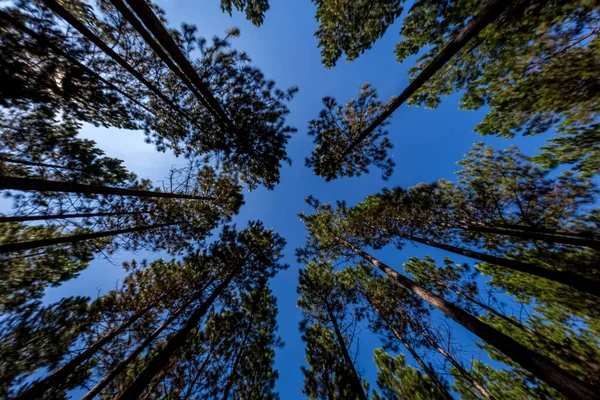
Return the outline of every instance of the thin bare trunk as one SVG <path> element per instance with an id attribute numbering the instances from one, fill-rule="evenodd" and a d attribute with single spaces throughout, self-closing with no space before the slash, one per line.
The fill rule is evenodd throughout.
<path id="1" fill-rule="evenodd" d="M 218 287 L 214 289 L 212 293 L 192 314 L 182 328 L 181 328 L 169 339 L 164 347 L 149 361 L 145 367 L 131 384 L 120 394 L 115 397 L 115 399 L 124 400 L 139 398 L 146 388 L 151 382 L 155 376 L 159 374 L 165 367 L 168 363 L 170 358 L 184 345 L 190 333 L 198 324 L 203 316 L 207 313 L 214 302 L 228 286 L 236 274 L 232 272 Z"/>
<path id="2" fill-rule="evenodd" d="M 399 236 L 408 240 L 424 244 L 467 257 L 497 265 L 509 269 L 528 274 L 546 279 L 569 286 L 580 291 L 600 297 L 600 281 L 583 277 L 582 275 L 577 274 L 566 271 L 552 270 L 525 263 L 515 260 L 498 257 L 430 240 L 409 235 L 397 234 Z"/>
<path id="3" fill-rule="evenodd" d="M 105 231 L 83 234 L 63 236 L 61 237 L 46 239 L 42 239 L 33 241 L 16 243 L 12 243 L 0 245 L 0 254 L 13 252 L 27 250 L 55 245 L 74 243 L 86 240 L 96 239 L 105 237 L 109 237 L 127 233 L 140 232 L 179 224 L 179 222 L 168 223 L 137 227 L 110 231 Z"/>
<path id="4" fill-rule="evenodd" d="M 64 219 L 89 218 L 96 217 L 117 216 L 124 215 L 136 215 L 147 214 L 150 212 L 101 212 L 97 213 L 90 213 L 68 214 L 40 215 L 16 216 L 5 216 L 7 217 L 0 216 L 0 223 L 19 222 L 39 221 L 43 220 L 45 221 L 49 220 Z"/>
<path id="5" fill-rule="evenodd" d="M 478 382 L 473 375 L 469 372 L 456 360 L 432 338 L 426 330 L 421 326 L 411 319 L 409 317 L 408 321 L 411 326 L 416 330 L 429 342 L 431 346 L 439 352 L 445 359 L 449 361 L 454 368 L 462 375 L 464 379 L 474 386 L 479 393 L 485 398 L 489 400 L 494 400 L 494 398 L 481 383 Z"/>
<path id="6" fill-rule="evenodd" d="M 213 198 L 193 195 L 132 189 L 95 185 L 81 184 L 70 182 L 66 182 L 37 179 L 2 176 L 0 179 L 0 190 L 38 191 L 39 192 L 56 192 L 67 193 L 90 194 L 128 196 L 144 198 L 167 198 L 182 199 L 205 200 L 213 200 Z"/>
<path id="7" fill-rule="evenodd" d="M 421 358 L 390 321 L 382 310 L 375 303 L 371 297 L 367 293 L 362 293 L 365 298 L 392 332 L 396 338 L 400 341 L 429 377 L 436 387 L 445 398 L 449 400 L 453 400 L 453 398 L 445 386 L 441 382 L 437 376 Z"/>
<path id="8" fill-rule="evenodd" d="M 360 400 L 367 400 L 368 398 L 364 391 L 364 389 L 361 382 L 352 360 L 347 349 L 344 338 L 339 328 L 337 321 L 330 308 L 329 304 L 325 304 L 330 319 L 334 329 L 335 334 L 337 339 L 338 345 L 343 355 L 344 360 L 352 375 L 351 380 L 356 394 Z"/>
<path id="9" fill-rule="evenodd" d="M 130 316 L 125 322 L 110 331 L 92 345 L 83 351 L 66 363 L 53 371 L 49 375 L 26 390 L 13 399 L 15 400 L 36 400 L 42 398 L 47 391 L 60 387 L 62 383 L 66 382 L 71 374 L 93 356 L 105 345 L 117 337 L 163 299 L 166 295 L 162 295 L 146 307 Z"/>
<path id="10" fill-rule="evenodd" d="M 223 400 L 228 400 L 231 389 L 233 385 L 235 374 L 240 362 L 241 362 L 242 357 L 245 350 L 245 346 L 251 330 L 253 322 L 251 320 L 247 328 L 245 333 L 244 338 L 238 350 L 236 357 L 232 366 L 232 370 L 227 381 L 226 387 L 223 392 Z"/>
<path id="11" fill-rule="evenodd" d="M 103 390 L 117 376 L 125 370 L 129 364 L 133 361 L 179 316 L 183 313 L 192 301 L 198 297 L 196 295 L 194 298 L 188 301 L 183 305 L 174 313 L 170 316 L 158 327 L 138 346 L 122 361 L 107 374 L 89 391 L 80 400 L 91 400 Z"/>

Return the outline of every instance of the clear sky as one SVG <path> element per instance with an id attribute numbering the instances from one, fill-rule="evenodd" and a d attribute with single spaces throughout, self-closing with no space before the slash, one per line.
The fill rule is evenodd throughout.
<path id="1" fill-rule="evenodd" d="M 356 96 L 361 85 L 370 81 L 384 101 L 401 91 L 408 82 L 406 72 L 413 62 L 412 58 L 401 64 L 395 63 L 394 44 L 400 40 L 398 23 L 391 27 L 383 38 L 352 64 L 341 60 L 335 68 L 327 71 L 321 64 L 317 42 L 313 35 L 316 29 L 315 9 L 310 0 L 272 0 L 263 25 L 259 28 L 253 26 L 238 12 L 231 17 L 220 12 L 218 0 L 160 0 L 170 25 L 177 26 L 183 21 L 198 25 L 200 35 L 209 38 L 216 34 L 221 35 L 229 28 L 235 26 L 241 28 L 241 37 L 233 41 L 233 47 L 246 51 L 258 67 L 281 88 L 298 86 L 300 91 L 291 103 L 288 123 L 298 129 L 288 146 L 288 153 L 294 164 L 283 168 L 280 184 L 272 191 L 261 189 L 245 194 L 245 204 L 235 222 L 242 228 L 248 220 L 262 220 L 267 227 L 272 227 L 288 241 L 285 253 L 290 268 L 279 274 L 270 285 L 278 299 L 280 334 L 286 346 L 277 352 L 276 365 L 280 374 L 277 387 L 282 399 L 300 399 L 303 380 L 300 367 L 304 362 L 304 346 L 297 328 L 301 316 L 296 304 L 296 290 L 299 265 L 294 258 L 294 249 L 304 244 L 305 230 L 296 214 L 309 211 L 303 200 L 311 194 L 323 201 L 345 200 L 351 205 L 385 187 L 408 186 L 441 178 L 452 179 L 457 167 L 456 163 L 474 142 L 483 141 L 499 149 L 517 143 L 525 154 L 533 154 L 543 141 L 540 137 L 507 141 L 495 138 L 482 138 L 473 132 L 474 125 L 481 120 L 483 112 L 458 111 L 458 96 L 453 96 L 445 99 L 437 110 L 403 106 L 394 115 L 388 129 L 395 148 L 391 152 L 397 165 L 393 176 L 386 182 L 382 180 L 378 171 L 362 178 L 344 179 L 328 183 L 312 174 L 303 164 L 312 149 L 312 140 L 307 134 L 307 122 L 319 114 L 322 96 L 334 96 L 342 104 Z M 108 155 L 123 159 L 127 167 L 142 177 L 151 179 L 156 183 L 167 175 L 170 166 L 182 162 L 171 155 L 156 152 L 152 146 L 144 143 L 142 132 L 85 127 L 81 135 L 95 140 Z M 119 265 L 123 260 L 159 258 L 160 254 L 128 253 L 115 256 L 112 264 L 99 258 L 79 278 L 49 292 L 46 300 L 51 301 L 67 295 L 86 295 L 94 297 L 113 288 L 123 274 Z M 375 386 L 375 370 L 371 351 L 379 344 L 363 327 L 357 368 Z M 408 245 L 402 251 L 386 250 L 377 253 L 385 261 L 398 269 L 408 257 L 429 255 L 441 260 L 441 251 Z M 472 342 L 471 335 L 456 327 L 457 340 L 461 344 Z M 474 348 L 471 357 L 479 358 L 481 354 Z"/>

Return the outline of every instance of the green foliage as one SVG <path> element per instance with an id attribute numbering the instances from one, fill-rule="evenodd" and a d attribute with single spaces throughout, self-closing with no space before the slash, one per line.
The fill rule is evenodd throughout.
<path id="1" fill-rule="evenodd" d="M 450 63 L 425 84 L 411 100 L 411 104 L 423 104 L 429 107 L 437 107 L 442 96 L 465 89 L 460 107 L 471 110 L 486 106 L 491 109 L 476 129 L 479 134 L 512 137 L 516 134 L 531 135 L 554 130 L 556 134 L 542 150 L 536 161 L 552 168 L 560 164 L 572 164 L 584 175 L 593 176 L 598 170 L 598 81 L 596 71 L 600 68 L 597 1 L 572 2 L 560 0 L 527 2 L 523 7 L 506 11 L 497 21 L 486 28 Z M 397 61 L 403 61 L 410 55 L 420 53 L 418 64 L 409 71 L 415 77 L 428 63 L 457 33 L 478 10 L 483 2 L 458 0 L 445 2 L 416 1 L 404 21 L 401 32 L 403 39 L 396 47 Z"/>
<path id="2" fill-rule="evenodd" d="M 345 53 L 348 61 L 354 60 L 361 54 L 369 49 L 375 41 L 383 36 L 387 29 L 402 12 L 402 0 L 313 0 L 317 7 L 316 18 L 320 26 L 315 34 L 319 42 L 323 65 L 327 68 L 333 67 L 341 56 Z"/>
<path id="3" fill-rule="evenodd" d="M 383 398 L 393 400 L 407 400 L 411 399 L 424 400 L 444 399 L 428 377 L 420 372 L 416 369 L 406 365 L 406 360 L 404 354 L 399 354 L 393 357 L 387 353 L 382 349 L 375 349 L 373 359 L 378 369 L 377 374 L 377 384 L 382 389 Z M 378 399 L 382 398 L 377 393 L 373 398 Z"/>
<path id="4" fill-rule="evenodd" d="M 251 21 L 254 25 L 259 26 L 264 22 L 264 14 L 269 8 L 269 4 L 268 0 L 221 0 L 221 7 L 222 11 L 227 12 L 230 16 L 234 7 L 241 12 L 245 12 L 247 19 Z"/>
<path id="5" fill-rule="evenodd" d="M 15 394 L 15 389 L 24 384 L 25 380 L 39 368 L 46 367 L 51 369 L 56 367 L 66 356 L 69 349 L 80 335 L 88 331 L 95 314 L 93 310 L 88 303 L 89 298 L 77 297 L 70 297 L 48 306 L 41 306 L 40 302 L 32 302 L 22 308 L 20 313 L 10 316 L 4 315 L 0 325 L 0 396 L 7 398 Z M 72 377 L 74 381 L 82 377 Z"/>
<path id="6" fill-rule="evenodd" d="M 311 155 L 305 162 L 306 166 L 313 169 L 315 174 L 323 177 L 328 181 L 345 176 L 358 176 L 368 173 L 370 163 L 381 169 L 384 180 L 390 177 L 395 164 L 392 159 L 388 157 L 387 151 L 393 147 L 384 128 L 387 123 L 380 124 L 373 134 L 363 141 L 360 146 L 349 154 L 345 154 L 347 148 L 380 113 L 384 106 L 381 101 L 377 99 L 376 91 L 368 83 L 362 86 L 357 100 L 352 99 L 343 107 L 339 106 L 336 100 L 327 96 L 323 100 L 325 108 L 320 112 L 319 119 L 310 121 L 308 134 L 313 136 L 316 146 Z"/>
<path id="7" fill-rule="evenodd" d="M 302 337 L 306 344 L 305 357 L 309 367 L 301 366 L 304 377 L 304 385 L 302 391 L 310 400 L 349 399 L 355 399 L 356 395 L 350 380 L 351 372 L 343 359 L 340 349 L 336 342 L 334 333 L 330 329 L 319 323 L 315 323 L 306 328 Z"/>

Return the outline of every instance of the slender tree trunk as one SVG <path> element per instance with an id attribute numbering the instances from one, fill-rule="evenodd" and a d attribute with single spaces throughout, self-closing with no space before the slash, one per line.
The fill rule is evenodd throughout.
<path id="1" fill-rule="evenodd" d="M 468 371 L 456 360 L 433 339 L 426 330 L 410 318 L 407 318 L 409 324 L 423 336 L 430 344 L 436 350 L 455 367 L 462 376 L 466 380 L 485 398 L 489 400 L 494 400 L 494 398 L 481 383 L 478 382 L 472 374 Z"/>
<path id="2" fill-rule="evenodd" d="M 86 394 L 80 400 L 91 400 L 96 396 L 111 382 L 121 373 L 127 368 L 129 364 L 137 358 L 139 354 L 151 344 L 172 322 L 184 312 L 191 302 L 199 296 L 193 296 L 195 297 L 186 302 L 174 313 L 170 316 L 158 327 L 138 346 L 122 361 L 107 374 Z"/>
<path id="3" fill-rule="evenodd" d="M 364 391 L 364 389 L 358 375 L 353 362 L 348 352 L 343 335 L 342 334 L 337 323 L 337 321 L 332 312 L 328 303 L 324 302 L 330 319 L 332 323 L 337 340 L 338 344 L 343 355 L 344 360 L 351 372 L 353 385 L 357 396 L 360 400 L 368 400 L 368 398 Z"/>
<path id="4" fill-rule="evenodd" d="M 144 368 L 136 378 L 121 394 L 116 396 L 115 399 L 124 400 L 135 399 L 139 398 L 145 389 L 151 382 L 154 377 L 166 366 L 169 360 L 184 344 L 190 333 L 198 324 L 200 320 L 208 311 L 216 299 L 220 296 L 230 283 L 236 274 L 232 272 L 218 287 L 214 289 L 212 293 L 191 315 L 183 327 L 178 330 L 168 341 L 164 347 L 148 362 Z"/>
<path id="5" fill-rule="evenodd" d="M 370 295 L 361 290 L 362 295 L 385 323 L 392 332 L 396 338 L 400 341 L 429 377 L 440 392 L 446 399 L 453 400 L 453 398 L 446 388 L 441 382 L 437 376 L 421 358 L 412 347 L 405 339 L 403 335 L 398 331 L 378 305 L 377 306 Z"/>
<path id="6" fill-rule="evenodd" d="M 460 308 L 399 273 L 359 248 L 344 240 L 338 238 L 342 244 L 370 263 L 403 286 L 411 291 L 480 338 L 496 348 L 522 367 L 544 381 L 567 397 L 583 400 L 600 399 L 596 391 L 573 375 L 554 364 L 549 358 L 532 351 L 518 342 Z"/>
<path id="7" fill-rule="evenodd" d="M 431 78 L 454 56 L 473 38 L 478 35 L 481 31 L 500 16 L 505 11 L 511 7 L 515 7 L 519 5 L 528 2 L 521 0 L 492 0 L 485 3 L 477 15 L 475 15 L 453 40 L 446 45 L 440 52 L 404 90 L 387 105 L 385 109 L 349 146 L 340 159 L 343 161 L 351 152 L 398 108 L 416 92 Z"/>
<path id="8" fill-rule="evenodd" d="M 408 240 L 424 244 L 477 260 L 483 261 L 509 269 L 539 277 L 569 286 L 580 291 L 600 297 L 600 281 L 586 278 L 580 275 L 566 271 L 553 270 L 544 268 L 514 260 L 493 256 L 486 254 L 426 239 L 403 234 L 396 235 Z"/>
<path id="9" fill-rule="evenodd" d="M 168 371 L 178 362 L 178 357 L 174 357 L 168 364 L 152 381 L 148 388 L 140 398 L 140 400 L 147 400 L 150 396 L 163 380 Z"/>
<path id="10" fill-rule="evenodd" d="M 0 190 L 38 191 L 41 192 L 55 192 L 85 194 L 115 195 L 122 196 L 128 196 L 144 198 L 169 198 L 182 199 L 205 200 L 213 200 L 213 198 L 193 195 L 164 192 L 151 191 L 95 185 L 81 184 L 70 182 L 53 181 L 40 179 L 0 176 Z"/>
<path id="11" fill-rule="evenodd" d="M 252 328 L 253 321 L 251 320 L 247 328 L 245 333 L 244 338 L 241 344 L 232 368 L 231 374 L 230 374 L 225 388 L 223 392 L 223 400 L 229 400 L 229 394 L 233 385 L 234 379 L 235 374 L 243 355 L 245 348 L 246 343 Z"/>
<path id="12" fill-rule="evenodd" d="M 445 286 L 449 289 L 460 296 L 484 309 L 494 316 L 509 324 L 534 337 L 536 341 L 538 341 L 550 349 L 552 349 L 549 353 L 552 359 L 560 363 L 562 357 L 569 362 L 576 363 L 583 363 L 591 370 L 600 371 L 600 367 L 597 363 L 591 362 L 585 357 L 577 353 L 572 353 L 568 348 L 561 344 L 554 342 L 548 338 L 531 329 L 519 322 L 499 312 L 493 308 L 486 305 L 475 298 L 451 287 Z M 558 348 L 565 351 L 559 354 L 556 350 Z"/>
<path id="13" fill-rule="evenodd" d="M 13 158 L 8 155 L 0 155 L 0 161 L 5 162 L 25 165 L 32 166 L 48 168 L 62 169 L 76 171 L 80 171 L 80 170 L 59 165 L 31 161 L 20 159 Z"/>
<path id="14" fill-rule="evenodd" d="M 119 230 L 97 232 L 84 234 L 72 235 L 54 238 L 37 240 L 33 241 L 16 243 L 12 243 L 0 245 L 0 254 L 13 252 L 27 250 L 61 244 L 74 243 L 86 240 L 95 239 L 129 233 L 136 232 L 140 232 L 179 224 L 179 222 L 175 222 L 173 223 L 167 223 L 123 229 Z"/>
<path id="15" fill-rule="evenodd" d="M 458 226 L 458 228 L 474 232 L 489 233 L 520 238 L 535 241 L 559 244 L 596 250 L 600 250 L 600 241 L 592 239 L 568 236 L 546 233 L 495 227 L 467 225 L 468 226 Z"/>
<path id="16" fill-rule="evenodd" d="M 5 216 L 7 217 L 0 216 L 0 223 L 19 222 L 37 221 L 44 220 L 69 219 L 81 218 L 102 217 L 108 216 L 131 215 L 136 215 L 147 214 L 150 212 L 101 212 L 97 213 L 90 213 L 68 214 L 42 215 L 16 216 Z"/>
<path id="17" fill-rule="evenodd" d="M 126 0 L 131 8 L 150 32 L 156 37 L 162 46 L 185 75 L 188 79 L 198 90 L 204 98 L 202 102 L 217 118 L 226 128 L 233 128 L 234 126 L 216 98 L 212 94 L 197 72 L 196 68 L 190 63 L 168 31 L 152 10 L 145 0 Z"/>
<path id="18" fill-rule="evenodd" d="M 404 338 L 390 323 L 386 321 L 387 326 L 393 333 L 396 337 L 410 353 L 411 355 L 417 362 L 432 381 L 438 390 L 446 399 L 450 400 L 454 400 L 446 387 L 441 383 L 439 379 L 435 373 L 421 358 L 412 347 Z"/>
<path id="19" fill-rule="evenodd" d="M 204 372 L 206 368 L 209 363 L 209 361 L 213 359 L 212 353 L 213 353 L 215 346 L 211 344 L 211 346 L 208 351 L 205 358 L 197 372 L 195 378 L 188 384 L 188 388 L 185 394 L 182 398 L 185 399 L 189 399 L 197 382 L 200 377 Z"/>
<path id="20" fill-rule="evenodd" d="M 46 392 L 52 389 L 60 387 L 62 383 L 68 380 L 68 377 L 72 374 L 82 365 L 99 351 L 103 346 L 116 338 L 141 317 L 163 299 L 164 295 L 153 301 L 146 307 L 130 316 L 124 323 L 114 328 L 96 342 L 63 365 L 50 373 L 47 377 L 36 383 L 13 399 L 14 400 L 36 400 L 42 398 Z"/>
<path id="21" fill-rule="evenodd" d="M 594 240 L 594 243 L 600 241 L 599 236 L 596 232 L 592 231 L 578 231 L 559 229 L 553 229 L 549 228 L 528 226 L 524 225 L 508 224 L 501 224 L 500 227 L 518 231 L 538 233 L 542 233 L 554 235 L 562 237 L 565 236 L 578 238 L 585 239 L 589 239 Z"/>
<path id="22" fill-rule="evenodd" d="M 493 308 L 483 303 L 477 299 L 461 291 L 449 286 L 443 285 L 438 279 L 438 284 L 442 285 L 446 287 L 450 290 L 458 295 L 482 308 L 491 314 L 495 316 L 525 332 L 532 335 L 536 335 L 536 333 L 521 323 L 499 312 Z"/>

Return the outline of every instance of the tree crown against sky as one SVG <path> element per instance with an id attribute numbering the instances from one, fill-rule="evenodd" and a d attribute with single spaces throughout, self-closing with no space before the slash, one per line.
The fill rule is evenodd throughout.
<path id="1" fill-rule="evenodd" d="M 101 0 L 94 2 L 23 1 L 1 11 L 0 43 L 9 56 L 1 62 L 9 84 L 0 90 L 4 153 L 0 155 L 0 183 L 15 195 L 13 212 L 0 216 L 0 260 L 5 280 L 0 287 L 1 393 L 30 398 L 76 395 L 123 398 L 280 398 L 290 381 L 277 386 L 276 379 L 288 374 L 277 359 L 283 339 L 297 347 L 289 327 L 293 310 L 279 306 L 273 294 L 282 289 L 271 280 L 283 269 L 284 238 L 258 221 L 241 230 L 225 224 L 242 219 L 242 187 L 275 189 L 283 163 L 307 154 L 286 149 L 292 128 L 287 126 L 287 104 L 296 90 L 281 91 L 250 63 L 246 52 L 229 47 L 239 29 L 208 42 L 197 34 L 213 21 L 169 30 L 165 12 L 144 0 Z M 401 24 L 403 39 L 396 47 L 398 60 L 417 55 L 408 88 L 386 103 L 378 99 L 374 85 L 363 85 L 357 98 L 345 104 L 328 95 L 318 118 L 306 118 L 317 147 L 305 164 L 327 180 L 368 175 L 374 165 L 389 179 L 397 162 L 410 177 L 412 166 L 392 152 L 389 116 L 405 102 L 438 108 L 442 97 L 460 90 L 465 109 L 491 108 L 477 132 L 511 137 L 523 130 L 528 136 L 555 129 L 558 135 L 534 158 L 512 147 L 502 151 L 477 143 L 460 162 L 456 180 L 393 181 L 393 188 L 358 195 L 365 200 L 350 206 L 342 190 L 334 206 L 311 197 L 313 212 L 300 214 L 308 232 L 306 245 L 299 250 L 298 305 L 305 360 L 295 383 L 310 398 L 504 398 L 595 398 L 600 377 L 598 235 L 595 101 L 596 3 L 488 1 L 413 2 Z M 345 55 L 348 61 L 364 56 L 402 14 L 402 1 L 322 1 L 307 2 L 316 9 L 317 39 L 323 64 L 329 69 Z M 189 158 L 190 164 L 172 168 L 159 188 L 129 171 L 120 160 L 107 156 L 93 141 L 83 139 L 90 124 L 106 128 L 142 130 L 155 149 Z M 73 286 L 103 255 L 118 251 L 168 252 L 174 259 L 126 263 L 123 285 L 94 301 L 68 293 L 62 300 L 45 304 L 48 292 Z M 235 18 L 238 11 L 251 23 L 272 34 L 268 0 L 214 0 L 214 7 Z M 277 67 L 287 65 L 286 55 L 301 65 L 305 56 L 299 36 L 278 54 Z M 414 243 L 426 246 L 418 257 L 398 258 L 398 249 L 410 253 Z M 284 221 L 290 205 L 284 200 L 270 211 Z M 332 82 L 344 74 L 344 67 L 329 71 Z M 375 339 L 378 350 L 365 352 Z M 481 356 L 469 362 L 475 348 Z M 288 32 L 278 25 L 277 37 Z"/>
<path id="2" fill-rule="evenodd" d="M 597 141 L 598 123 L 597 81 L 596 75 L 598 56 L 598 15 L 596 1 L 578 3 L 558 1 L 511 2 L 471 39 L 462 44 L 452 59 L 440 64 L 436 60 L 477 18 L 491 2 L 424 2 L 416 1 L 401 22 L 401 39 L 395 50 L 399 63 L 414 55 L 418 55 L 417 64 L 408 72 L 414 82 L 435 64 L 435 72 L 430 79 L 420 83 L 407 99 L 409 104 L 437 108 L 442 96 L 462 91 L 461 108 L 471 110 L 488 107 L 489 111 L 475 129 L 480 135 L 494 135 L 511 138 L 518 134 L 529 136 L 543 133 L 552 134 L 534 160 L 551 169 L 567 163 L 585 176 L 593 176 L 599 170 Z M 333 1 L 318 1 L 319 37 L 324 56 L 324 66 L 331 66 L 344 50 L 351 61 L 378 40 L 399 15 L 400 7 L 394 1 L 372 2 L 363 4 Z M 358 165 L 362 173 L 369 164 L 382 168 L 388 177 L 390 166 L 381 166 L 379 162 L 387 158 L 387 148 L 383 145 L 381 154 L 370 160 L 366 156 L 382 134 L 379 127 L 375 132 L 362 127 L 365 137 L 354 133 L 351 127 L 344 128 L 346 135 L 331 134 L 336 124 L 332 121 L 323 120 L 321 128 L 314 132 L 316 147 L 309 160 L 316 174 L 329 180 L 357 174 L 348 172 Z M 373 119 L 368 110 L 362 110 L 362 119 Z M 322 143 L 327 143 L 329 152 L 321 152 Z M 353 6 L 369 11 L 353 13 Z M 341 116 L 353 114 L 355 110 L 346 110 Z M 381 25 L 374 29 L 371 18 Z M 355 157 L 366 157 L 357 163 Z M 388 6 L 395 12 L 385 11 Z M 380 19 L 379 12 L 387 17 Z"/>

